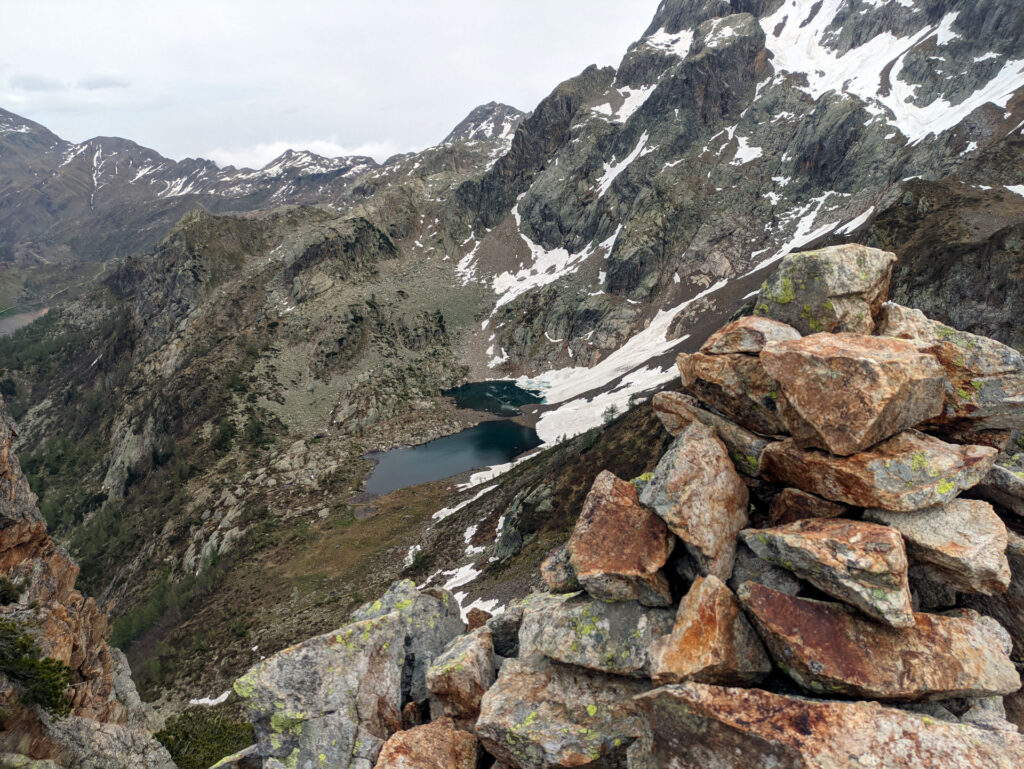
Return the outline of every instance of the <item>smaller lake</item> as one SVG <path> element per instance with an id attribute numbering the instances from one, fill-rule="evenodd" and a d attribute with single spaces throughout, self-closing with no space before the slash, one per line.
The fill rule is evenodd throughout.
<path id="1" fill-rule="evenodd" d="M 459 408 L 471 409 L 506 416 L 521 415 L 520 407 L 524 405 L 542 403 L 543 399 L 538 392 L 526 390 L 519 387 L 511 380 L 495 380 L 491 381 L 469 383 L 458 387 L 443 391 L 442 395 L 452 397 Z"/>
<path id="2" fill-rule="evenodd" d="M 7 336 L 12 334 L 17 330 L 27 325 L 37 319 L 43 316 L 48 312 L 49 308 L 41 308 L 43 309 L 33 311 L 15 314 L 0 318 L 0 336 Z"/>
<path id="3" fill-rule="evenodd" d="M 456 434 L 440 438 L 422 445 L 394 449 L 386 452 L 375 452 L 365 455 L 377 463 L 363 491 L 370 495 L 383 495 L 402 488 L 443 479 L 471 470 L 507 463 L 517 456 L 542 444 L 536 431 L 508 420 L 485 422 Z"/>

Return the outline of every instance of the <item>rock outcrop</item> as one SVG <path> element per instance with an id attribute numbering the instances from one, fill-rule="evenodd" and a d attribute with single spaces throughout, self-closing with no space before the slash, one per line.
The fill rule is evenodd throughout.
<path id="1" fill-rule="evenodd" d="M 18 598 L 0 607 L 0 619 L 32 637 L 42 655 L 69 666 L 71 677 L 67 697 L 70 714 L 65 717 L 48 716 L 39 706 L 22 703 L 23 691 L 13 679 L 0 674 L 0 703 L 3 709 L 3 729 L 0 733 L 0 750 L 34 759 L 51 759 L 64 769 L 173 769 L 174 765 L 167 751 L 153 739 L 147 728 L 148 715 L 133 686 L 124 656 L 106 644 L 107 617 L 92 598 L 86 598 L 74 587 L 79 569 L 66 552 L 51 539 L 13 450 L 16 428 L 0 401 L 0 574 L 18 587 Z"/>

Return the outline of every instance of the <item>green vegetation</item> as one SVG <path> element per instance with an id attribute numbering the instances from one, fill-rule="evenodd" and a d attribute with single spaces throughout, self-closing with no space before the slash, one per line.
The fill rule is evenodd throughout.
<path id="1" fill-rule="evenodd" d="M 23 589 L 21 585 L 16 584 L 6 577 L 0 576 L 0 605 L 8 605 L 17 602 Z"/>
<path id="2" fill-rule="evenodd" d="M 72 679 L 72 671 L 65 663 L 44 656 L 36 643 L 20 623 L 4 619 L 0 621 L 0 672 L 21 687 L 20 701 L 26 704 L 37 704 L 53 715 L 64 716 L 70 712 L 70 702 L 66 694 Z"/>
<path id="3" fill-rule="evenodd" d="M 165 728 L 154 736 L 166 747 L 172 758 L 180 769 L 207 769 L 223 758 L 246 748 L 255 741 L 253 728 L 249 723 L 231 721 L 213 710 L 206 708 L 191 708 L 168 720 Z"/>

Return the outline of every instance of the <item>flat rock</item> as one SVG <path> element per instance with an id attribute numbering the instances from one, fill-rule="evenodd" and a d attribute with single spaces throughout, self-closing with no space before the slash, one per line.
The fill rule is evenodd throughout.
<path id="1" fill-rule="evenodd" d="M 770 318 L 790 325 L 803 335 L 822 332 L 872 333 L 882 304 L 886 299 L 896 258 L 895 254 L 855 244 L 849 244 L 787 255 L 780 263 L 777 269 L 763 284 L 755 302 L 754 315 Z"/>
<path id="2" fill-rule="evenodd" d="M 903 430 L 919 424 L 941 413 L 943 395 L 948 382 L 945 370 L 934 355 L 923 351 L 912 341 L 854 334 L 816 334 L 800 339 L 769 344 L 761 353 L 760 358 L 768 374 L 778 385 L 785 397 L 779 400 L 779 414 L 787 432 L 803 447 L 821 448 L 842 457 L 862 451 Z"/>
<path id="3" fill-rule="evenodd" d="M 283 650 L 258 664 L 234 683 L 234 690 L 246 701 L 256 734 L 259 753 L 265 762 L 290 760 L 296 766 L 324 766 L 333 769 L 371 769 L 385 740 L 401 727 L 402 671 L 405 658 L 405 623 L 398 611 L 357 622 Z"/>
<path id="4" fill-rule="evenodd" d="M 381 598 L 363 605 L 351 615 L 353 620 L 362 620 L 382 616 L 393 611 L 398 613 L 404 629 L 405 661 L 406 668 L 403 672 L 403 700 L 424 701 L 430 695 L 425 683 L 426 671 L 435 657 L 441 653 L 452 639 L 464 633 L 467 628 L 462 621 L 458 603 L 448 591 L 439 588 L 419 591 L 411 580 L 402 580 L 392 584 Z"/>
<path id="5" fill-rule="evenodd" d="M 770 444 L 762 454 L 762 475 L 766 480 L 791 485 L 830 500 L 860 507 L 874 507 L 895 511 L 911 511 L 947 502 L 978 483 L 990 471 L 997 452 L 994 448 L 949 444 L 914 430 L 906 430 L 865 451 L 848 457 L 837 457 L 816 449 L 801 449 L 793 439 Z"/>
<path id="6" fill-rule="evenodd" d="M 767 373 L 759 357 L 745 354 L 710 355 L 702 353 L 687 354 L 682 352 L 676 359 L 683 387 L 704 403 L 712 407 L 746 429 L 765 435 L 779 435 L 787 433 L 778 413 L 777 386 Z"/>
<path id="7" fill-rule="evenodd" d="M 435 720 L 442 717 L 450 717 L 462 728 L 471 728 L 479 713 L 480 699 L 495 680 L 494 650 L 491 630 L 484 627 L 454 639 L 439 657 L 435 658 L 426 675 L 426 684 L 431 693 L 431 717 Z"/>
<path id="8" fill-rule="evenodd" d="M 1002 595 L 985 596 L 979 595 L 966 595 L 961 597 L 961 603 L 995 619 L 1007 630 L 1012 640 L 1014 659 L 1024 659 L 1024 538 L 1012 532 L 1008 532 L 1008 545 L 1006 553 L 1012 575 L 1009 587 Z"/>
<path id="9" fill-rule="evenodd" d="M 902 538 L 897 531 L 884 525 L 844 519 L 807 519 L 770 529 L 750 529 L 739 533 L 743 540 L 757 555 L 796 574 L 821 590 L 859 609 L 869 616 L 896 627 L 905 627 L 914 625 L 911 597 L 907 576 L 908 562 Z"/>
<path id="10" fill-rule="evenodd" d="M 539 566 L 542 580 L 549 591 L 556 593 L 577 592 L 581 587 L 570 561 L 570 556 L 567 542 L 563 543 L 548 554 Z"/>
<path id="11" fill-rule="evenodd" d="M 469 732 L 457 729 L 451 718 L 442 718 L 427 724 L 397 733 L 390 737 L 382 748 L 375 769 L 475 769 L 478 757 L 478 743 L 476 737 Z"/>
<path id="12" fill-rule="evenodd" d="M 619 601 L 636 600 L 647 606 L 668 606 L 672 604 L 672 597 L 667 578 L 661 571 L 673 549 L 675 540 L 662 519 L 639 504 L 635 486 L 603 470 L 595 480 L 587 496 L 568 543 L 571 568 L 581 586 L 593 597 L 603 601 Z"/>
<path id="13" fill-rule="evenodd" d="M 714 430 L 727 449 L 738 471 L 750 477 L 757 477 L 760 470 L 760 457 L 769 441 L 719 415 L 702 408 L 696 399 L 683 393 L 668 391 L 656 393 L 652 400 L 652 407 L 664 426 L 673 437 L 677 436 L 692 422 L 697 421 Z"/>
<path id="14" fill-rule="evenodd" d="M 891 527 L 901 534 L 912 560 L 929 564 L 948 583 L 958 591 L 991 595 L 1006 592 L 1012 576 L 1005 552 L 1008 544 L 1006 526 L 986 501 L 957 498 L 947 503 L 908 513 L 903 513 L 872 509 L 866 511 L 865 517 Z"/>
<path id="15" fill-rule="evenodd" d="M 770 523 L 774 526 L 782 525 L 801 520 L 820 518 L 837 518 L 847 514 L 850 510 L 849 506 L 833 502 L 795 488 L 786 487 L 773 498 L 769 512 Z"/>
<path id="16" fill-rule="evenodd" d="M 645 735 L 646 726 L 632 698 L 649 688 L 649 683 L 556 664 L 541 657 L 510 659 L 504 663 L 496 682 L 484 697 L 475 731 L 486 750 L 500 762 L 516 769 L 558 769 L 591 765 L 605 769 L 625 769 L 630 746 Z"/>
<path id="17" fill-rule="evenodd" d="M 1024 737 L 1012 732 L 987 730 L 942 721 L 869 702 L 826 702 L 778 695 L 757 689 L 725 688 L 694 683 L 666 686 L 638 696 L 637 701 L 646 714 L 652 730 L 654 756 L 659 766 L 701 769 L 863 769 L 1014 769 L 1024 764 Z"/>
<path id="18" fill-rule="evenodd" d="M 755 583 L 745 583 L 737 593 L 776 664 L 806 691 L 831 696 L 838 694 L 871 699 L 912 701 L 1003 695 L 1020 689 L 1020 678 L 1008 654 L 1005 637 L 974 612 L 969 616 L 914 615 L 915 624 L 908 628 L 891 628 L 866 618 L 848 606 L 788 596 Z"/>
<path id="19" fill-rule="evenodd" d="M 754 316 L 745 316 L 727 324 L 714 333 L 700 348 L 700 352 L 708 354 L 719 354 L 742 353 L 756 355 L 770 342 L 794 340 L 800 338 L 800 333 L 791 326 L 769 318 Z"/>
<path id="20" fill-rule="evenodd" d="M 945 391 L 944 406 L 941 417 L 933 421 L 937 424 L 966 427 L 976 430 L 1019 429 L 1024 427 L 1024 359 L 1018 351 L 993 339 L 956 330 L 926 317 L 922 312 L 886 302 L 882 307 L 878 327 L 878 334 L 919 342 L 935 355 L 947 371 L 949 382 Z"/>
<path id="21" fill-rule="evenodd" d="M 655 640 L 651 649 L 651 676 L 656 684 L 675 683 L 690 680 L 706 683 L 731 684 L 754 684 L 764 678 L 773 668 L 758 636 L 744 615 L 738 601 L 729 588 L 715 576 L 697 578 L 680 604 L 671 634 Z"/>
<path id="22" fill-rule="evenodd" d="M 650 677 L 650 647 L 654 640 L 673 631 L 674 612 L 668 609 L 646 608 L 633 601 L 608 603 L 583 596 L 551 596 L 537 595 L 527 602 L 520 631 L 520 658 L 541 654 L 555 661 L 622 676 Z"/>
<path id="23" fill-rule="evenodd" d="M 671 531 L 683 540 L 705 574 L 713 574 L 723 580 L 729 579 L 735 555 L 736 535 L 747 523 L 749 494 L 746 487 L 738 475 L 723 443 L 709 427 L 694 421 L 679 435 L 659 461 L 652 478 L 641 494 L 641 502 L 654 510 L 666 523 Z"/>

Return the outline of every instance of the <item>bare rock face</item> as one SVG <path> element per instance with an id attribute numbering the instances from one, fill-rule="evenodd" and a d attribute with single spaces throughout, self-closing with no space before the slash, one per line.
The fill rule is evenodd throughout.
<path id="1" fill-rule="evenodd" d="M 786 427 L 778 415 L 777 386 L 768 374 L 758 357 L 745 354 L 708 355 L 704 353 L 686 354 L 678 355 L 677 362 L 683 386 L 700 400 L 722 413 L 746 429 L 765 435 L 780 435 L 786 433 Z"/>
<path id="2" fill-rule="evenodd" d="M 758 766 L 785 769 L 856 769 L 867 765 L 884 769 L 1012 769 L 1024 764 L 1024 738 L 1018 733 L 986 730 L 938 720 L 869 702 L 824 702 L 777 695 L 756 689 L 739 689 L 688 683 L 658 688 L 636 698 L 648 719 L 653 735 L 653 752 L 659 766 L 710 769 L 753 769 Z"/>
<path id="3" fill-rule="evenodd" d="M 709 427 L 694 421 L 678 436 L 657 465 L 651 481 L 642 492 L 641 502 L 654 510 L 667 524 L 670 530 L 683 540 L 705 574 L 713 574 L 723 580 L 729 579 L 735 555 L 736 534 L 747 524 L 749 492 L 736 471 L 724 445 Z"/>
<path id="4" fill-rule="evenodd" d="M 913 627 L 896 629 L 879 624 L 842 605 L 791 597 L 752 582 L 741 586 L 738 597 L 752 619 L 775 662 L 801 686 L 811 692 L 831 696 L 841 694 L 863 698 L 906 701 L 1004 695 L 1020 689 L 1020 678 L 1010 658 L 1004 635 L 974 612 L 967 616 L 915 615 Z"/>
<path id="5" fill-rule="evenodd" d="M 633 601 L 608 603 L 583 597 L 549 596 L 540 595 L 527 600 L 520 632 L 520 657 L 525 658 L 539 653 L 555 661 L 622 676 L 650 677 L 650 645 L 656 639 L 672 631 L 674 614 L 671 610 L 646 608 Z"/>
<path id="6" fill-rule="evenodd" d="M 483 698 L 476 734 L 487 751 L 502 763 L 517 769 L 567 769 L 586 765 L 608 769 L 626 769 L 628 748 L 645 735 L 646 726 L 631 698 L 649 688 L 649 683 L 601 674 L 569 666 L 558 665 L 541 657 L 510 659 L 504 663 L 496 682 Z"/>
<path id="7" fill-rule="evenodd" d="M 989 447 L 948 444 L 938 439 L 913 430 L 906 430 L 869 449 L 849 457 L 837 457 L 817 449 L 801 449 L 793 438 L 770 444 L 762 454 L 762 475 L 769 481 L 789 484 L 827 499 L 856 506 L 908 512 L 947 502 L 978 483 L 991 470 L 997 451 Z"/>
<path id="8" fill-rule="evenodd" d="M 738 471 L 750 477 L 755 477 L 759 474 L 761 454 L 769 441 L 737 425 L 731 421 L 700 407 L 699 402 L 691 396 L 681 393 L 669 391 L 656 393 L 652 400 L 653 409 L 665 427 L 673 437 L 677 436 L 692 422 L 697 421 L 714 430 L 727 449 Z"/>
<path id="9" fill-rule="evenodd" d="M 801 583 L 793 573 L 758 556 L 741 539 L 738 544 L 732 577 L 727 584 L 734 592 L 745 582 L 750 581 L 759 583 L 790 595 L 798 595 L 801 589 Z"/>
<path id="10" fill-rule="evenodd" d="M 972 490 L 972 494 L 988 501 L 1011 512 L 1019 517 L 1024 518 L 1024 473 L 995 463 L 990 471 L 978 485 Z"/>
<path id="11" fill-rule="evenodd" d="M 1010 585 L 1011 573 L 1006 555 L 1007 533 L 1006 526 L 986 501 L 959 499 L 911 513 L 899 513 L 869 509 L 865 514 L 867 518 L 890 526 L 901 534 L 913 560 L 929 564 L 943 579 L 958 591 L 990 595 L 1004 593 Z"/>
<path id="12" fill-rule="evenodd" d="M 602 471 L 595 479 L 568 543 L 571 567 L 582 587 L 593 597 L 603 601 L 619 601 L 636 600 L 647 606 L 669 606 L 673 601 L 667 578 L 661 571 L 673 549 L 674 539 L 663 520 L 640 505 L 634 484 L 618 479 L 609 471 Z"/>
<path id="13" fill-rule="evenodd" d="M 235 690 L 246 702 L 255 728 L 259 753 L 265 762 L 290 760 L 299 766 L 325 765 L 337 769 L 368 769 L 375 764 L 384 741 L 401 728 L 402 672 L 405 659 L 405 622 L 397 610 L 377 617 L 355 622 L 336 631 L 315 637 L 278 653 L 256 665 L 233 685 Z"/>
<path id="14" fill-rule="evenodd" d="M 769 529 L 750 529 L 739 533 L 745 543 L 758 555 L 771 563 L 789 570 L 829 594 L 859 609 L 869 616 L 895 627 L 909 627 L 914 621 L 907 572 L 909 563 L 900 533 L 889 527 L 866 522 L 841 519 L 808 519 Z"/>
<path id="15" fill-rule="evenodd" d="M 577 592 L 581 587 L 571 563 L 568 545 L 564 543 L 547 554 L 540 566 L 541 578 L 548 590 L 555 593 Z"/>
<path id="16" fill-rule="evenodd" d="M 945 371 L 935 356 L 921 350 L 919 345 L 905 340 L 850 334 L 816 334 L 801 339 L 771 343 L 761 353 L 761 360 L 770 377 L 777 382 L 785 397 L 779 401 L 781 421 L 800 446 L 819 448 L 844 457 L 862 451 L 891 436 L 940 414 L 947 381 Z"/>
<path id="17" fill-rule="evenodd" d="M 1024 423 L 1024 357 L 1014 349 L 993 339 L 956 330 L 928 318 L 919 310 L 909 309 L 893 303 L 884 303 L 877 332 L 886 336 L 916 341 L 935 355 L 945 368 L 949 378 L 941 416 L 933 423 L 955 429 L 978 431 L 998 429 L 1019 429 Z"/>
<path id="18" fill-rule="evenodd" d="M 755 315 L 780 321 L 793 327 L 803 335 L 824 332 L 872 333 L 882 304 L 886 300 L 896 258 L 895 254 L 859 245 L 849 244 L 787 255 L 780 263 L 778 268 L 762 286 L 755 303 Z"/>
<path id="19" fill-rule="evenodd" d="M 431 693 L 431 714 L 434 719 L 450 717 L 462 728 L 471 729 L 479 713 L 480 700 L 495 678 L 493 641 L 491 631 L 484 627 L 454 639 L 427 671 L 426 684 Z"/>
<path id="20" fill-rule="evenodd" d="M 16 429 L 0 400 L 0 574 L 23 587 L 19 599 L 0 608 L 0 617 L 20 623 L 32 634 L 43 655 L 67 664 L 72 669 L 69 718 L 49 719 L 36 708 L 20 704 L 17 686 L 0 675 L 0 702 L 3 708 L 3 728 L 0 732 L 0 753 L 10 751 L 32 759 L 54 760 L 67 769 L 89 769 L 101 765 L 108 769 L 174 769 L 170 755 L 146 730 L 147 717 L 120 652 L 106 644 L 107 617 L 92 598 L 86 598 L 74 587 L 79 569 L 66 552 L 51 539 L 13 449 Z"/>
<path id="21" fill-rule="evenodd" d="M 727 324 L 713 334 L 700 348 L 700 352 L 708 354 L 725 354 L 742 353 L 756 355 L 760 353 L 768 343 L 800 339 L 800 333 L 787 324 L 764 317 L 752 316 L 745 316 Z"/>
<path id="22" fill-rule="evenodd" d="M 967 595 L 961 598 L 962 604 L 994 618 L 1009 632 L 1012 640 L 1014 659 L 1024 659 L 1024 538 L 1012 532 L 1008 532 L 1008 544 L 1006 554 L 1012 575 L 1010 585 L 1004 594 L 991 596 Z"/>
<path id="23" fill-rule="evenodd" d="M 655 640 L 651 647 L 652 677 L 656 684 L 675 683 L 688 680 L 721 684 L 754 684 L 764 678 L 772 669 L 771 663 L 758 636 L 749 623 L 732 591 L 716 576 L 698 577 L 679 606 L 672 633 Z"/>
<path id="24" fill-rule="evenodd" d="M 477 739 L 470 733 L 456 728 L 451 718 L 442 718 L 427 724 L 394 734 L 387 741 L 381 750 L 375 769 L 475 769 L 479 751 Z"/>
<path id="25" fill-rule="evenodd" d="M 837 518 L 842 516 L 850 510 L 848 506 L 836 503 L 795 488 L 786 487 L 773 498 L 769 512 L 769 520 L 774 527 L 802 520 L 820 518 Z"/>

